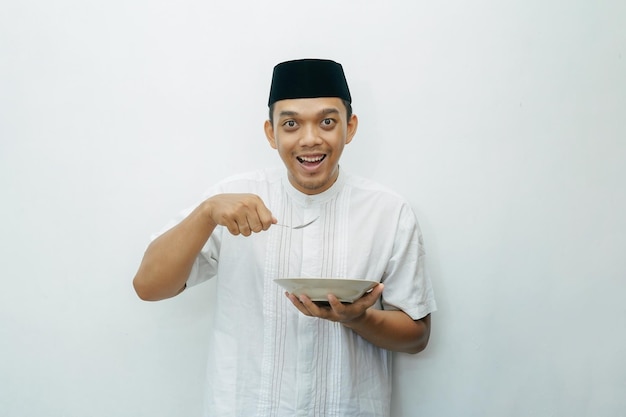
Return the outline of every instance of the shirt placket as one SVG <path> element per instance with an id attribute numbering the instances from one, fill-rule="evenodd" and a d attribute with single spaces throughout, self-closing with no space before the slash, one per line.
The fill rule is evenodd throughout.
<path id="1" fill-rule="evenodd" d="M 318 342 L 318 320 L 300 314 L 298 321 L 298 333 L 299 337 L 298 352 L 297 407 L 297 416 L 308 416 L 314 407 L 314 399 L 317 355 L 315 350 Z M 321 277 L 323 251 L 321 235 L 323 221 L 318 220 L 306 228 L 302 229 L 302 257 L 300 277 Z M 307 200 L 304 207 L 303 214 L 305 221 L 318 217 L 320 213 L 320 205 Z"/>

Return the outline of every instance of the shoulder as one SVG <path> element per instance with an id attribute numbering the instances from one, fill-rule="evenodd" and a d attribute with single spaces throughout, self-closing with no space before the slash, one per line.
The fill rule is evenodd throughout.
<path id="1" fill-rule="evenodd" d="M 347 187 L 349 187 L 353 196 L 358 198 L 359 197 L 375 201 L 384 202 L 388 204 L 401 206 L 408 205 L 407 199 L 391 188 L 368 178 L 348 173 L 344 173 L 346 177 L 345 183 Z"/>
<path id="2" fill-rule="evenodd" d="M 355 175 L 347 174 L 345 183 L 350 192 L 350 199 L 353 209 L 351 213 L 355 218 L 359 216 L 365 216 L 362 221 L 367 222 L 373 219 L 383 225 L 390 230 L 400 230 L 419 231 L 419 226 L 416 214 L 412 206 L 406 198 L 391 188 L 387 186 L 367 178 Z"/>

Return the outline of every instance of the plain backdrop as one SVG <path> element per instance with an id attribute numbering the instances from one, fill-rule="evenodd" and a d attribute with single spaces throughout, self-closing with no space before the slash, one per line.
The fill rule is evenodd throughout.
<path id="1" fill-rule="evenodd" d="M 626 186 L 626 5 L 623 1 L 499 0 L 432 2 L 390 1 L 269 1 L 25 0 L 1 2 L 0 16 L 0 415 L 4 417 L 139 417 L 200 416 L 207 339 L 210 326 L 212 283 L 159 303 L 143 303 L 133 293 L 131 281 L 151 236 L 181 209 L 196 203 L 206 188 L 229 174 L 281 164 L 262 132 L 272 67 L 282 60 L 310 57 L 334 59 L 344 64 L 360 123 L 356 138 L 345 150 L 342 167 L 392 187 L 411 201 L 422 227 L 439 310 L 434 316 L 430 347 L 418 355 L 395 354 L 393 417 L 509 416 L 626 417 Z"/>

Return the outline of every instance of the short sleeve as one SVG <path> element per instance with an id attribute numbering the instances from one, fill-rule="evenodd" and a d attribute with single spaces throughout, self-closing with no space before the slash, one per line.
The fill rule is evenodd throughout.
<path id="1" fill-rule="evenodd" d="M 223 228 L 218 226 L 214 231 L 194 261 L 192 268 L 186 282 L 186 287 L 192 287 L 208 280 L 216 276 L 217 272 L 220 246 Z M 178 224 L 189 215 L 201 203 L 199 203 L 180 212 L 172 219 L 157 233 L 150 237 L 153 240 Z M 217 189 L 211 189 L 205 193 L 202 201 L 217 193 Z"/>
<path id="2" fill-rule="evenodd" d="M 425 263 L 426 257 L 422 235 L 416 218 L 410 207 L 406 203 L 401 209 L 394 238 L 392 254 L 387 264 L 384 277 L 381 281 L 385 286 L 382 302 L 383 309 L 390 310 L 402 310 L 415 320 L 421 319 L 432 312 L 436 311 L 436 304 L 431 282 L 426 270 Z"/>

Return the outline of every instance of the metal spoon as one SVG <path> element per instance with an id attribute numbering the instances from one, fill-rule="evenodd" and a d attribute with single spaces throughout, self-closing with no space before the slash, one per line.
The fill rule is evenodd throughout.
<path id="1" fill-rule="evenodd" d="M 316 221 L 318 218 L 319 220 L 319 216 L 306 223 L 301 225 L 293 226 L 282 224 L 274 224 L 274 226 L 280 226 L 290 228 L 295 230 L 304 228 L 310 225 Z"/>

